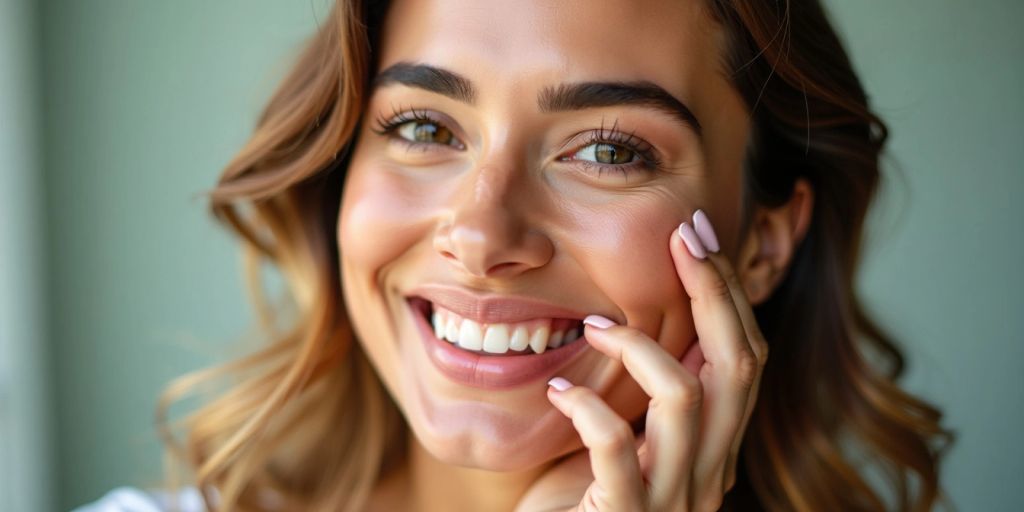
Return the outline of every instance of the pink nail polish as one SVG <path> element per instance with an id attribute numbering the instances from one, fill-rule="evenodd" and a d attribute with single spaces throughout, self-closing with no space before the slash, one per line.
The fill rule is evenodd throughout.
<path id="1" fill-rule="evenodd" d="M 601 329 L 605 329 L 612 326 L 616 325 L 615 322 L 605 317 L 598 315 L 589 315 L 582 321 L 586 325 L 590 325 Z"/>
<path id="2" fill-rule="evenodd" d="M 565 391 L 573 387 L 573 384 L 567 380 L 561 377 L 553 377 L 547 384 L 559 391 Z"/>
<path id="3" fill-rule="evenodd" d="M 720 250 L 718 240 L 710 221 L 706 214 L 702 209 L 698 209 L 693 216 L 693 223 L 696 232 L 706 249 L 711 252 L 716 253 Z"/>
<path id="4" fill-rule="evenodd" d="M 683 221 L 678 230 L 681 237 L 691 254 L 698 259 L 705 259 L 707 255 L 705 250 L 697 234 L 691 225 Z"/>

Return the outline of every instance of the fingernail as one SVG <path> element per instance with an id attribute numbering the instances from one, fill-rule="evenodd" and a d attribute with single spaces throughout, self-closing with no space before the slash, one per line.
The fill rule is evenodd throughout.
<path id="1" fill-rule="evenodd" d="M 573 387 L 573 384 L 567 380 L 561 377 L 555 377 L 548 381 L 548 385 L 554 388 L 559 391 L 565 391 Z"/>
<path id="2" fill-rule="evenodd" d="M 612 326 L 616 325 L 615 322 L 605 317 L 598 315 L 589 315 L 582 321 L 586 325 L 590 325 L 601 329 L 605 329 Z"/>
<path id="3" fill-rule="evenodd" d="M 694 229 L 706 249 L 711 252 L 716 253 L 720 250 L 720 247 L 716 235 L 709 219 L 706 214 L 702 209 L 698 209 L 693 216 Z"/>
<path id="4" fill-rule="evenodd" d="M 693 256 L 699 259 L 705 259 L 707 255 L 705 250 L 697 234 L 692 227 L 684 221 L 679 227 L 678 231 L 689 251 Z"/>

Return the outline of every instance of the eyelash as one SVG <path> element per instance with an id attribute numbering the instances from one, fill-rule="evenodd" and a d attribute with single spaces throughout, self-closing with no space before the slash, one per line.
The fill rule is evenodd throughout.
<path id="1" fill-rule="evenodd" d="M 574 161 L 597 172 L 599 178 L 607 170 L 616 170 L 627 176 L 635 167 L 642 171 L 653 172 L 662 169 L 662 162 L 652 145 L 636 136 L 634 131 L 628 133 L 618 130 L 616 121 L 611 128 L 606 129 L 603 124 L 598 131 L 588 133 L 573 154 L 584 148 L 593 144 L 609 144 L 623 147 L 639 156 L 639 161 L 622 164 L 605 164 L 583 160 L 578 160 L 567 157 L 560 158 L 559 161 Z M 412 121 L 429 122 L 448 128 L 443 122 L 433 117 L 425 110 L 410 109 L 409 111 L 401 111 L 393 108 L 393 114 L 389 119 L 379 115 L 375 120 L 375 127 L 371 130 L 379 136 L 388 136 L 409 147 L 430 146 L 436 143 L 410 141 L 402 137 L 394 136 L 394 132 L 401 126 Z"/>
<path id="2" fill-rule="evenodd" d="M 390 136 L 399 127 L 409 122 L 418 121 L 428 121 L 442 126 L 446 126 L 443 122 L 433 117 L 425 110 L 417 110 L 414 108 L 409 111 L 400 111 L 394 108 L 392 116 L 389 120 L 379 115 L 375 121 L 376 126 L 372 131 L 377 134 L 383 136 Z M 429 145 L 432 143 L 426 143 L 410 141 L 400 137 L 396 139 L 411 146 L 422 145 Z"/>
<path id="3" fill-rule="evenodd" d="M 560 159 L 560 161 L 574 161 L 590 168 L 596 168 L 599 178 L 606 170 L 618 170 L 626 177 L 632 168 L 640 167 L 644 171 L 653 172 L 662 169 L 662 162 L 653 146 L 635 135 L 635 131 L 627 133 L 619 130 L 617 120 L 610 129 L 605 129 L 603 123 L 597 132 L 589 132 L 584 140 L 577 148 L 583 148 L 593 144 L 609 144 L 624 147 L 638 156 L 640 161 L 623 164 L 605 164 L 583 160 L 571 160 L 567 158 Z"/>

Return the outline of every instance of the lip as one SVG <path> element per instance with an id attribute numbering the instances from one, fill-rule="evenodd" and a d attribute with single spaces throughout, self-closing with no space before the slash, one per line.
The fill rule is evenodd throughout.
<path id="1" fill-rule="evenodd" d="M 530 298 L 491 294 L 474 294 L 457 287 L 433 284 L 426 284 L 409 291 L 409 295 L 423 298 L 455 313 L 464 318 L 468 318 L 479 323 L 491 324 L 496 323 L 513 323 L 542 318 L 563 318 L 581 320 L 586 317 L 585 313 L 536 299 Z"/>
<path id="2" fill-rule="evenodd" d="M 554 349 L 550 349 L 540 354 L 506 355 L 488 355 L 471 352 L 457 348 L 449 342 L 436 338 L 433 331 L 426 318 L 417 308 L 411 300 L 406 300 L 406 309 L 412 317 L 419 332 L 429 359 L 439 371 L 451 380 L 466 386 L 490 390 L 508 389 L 528 384 L 543 379 L 547 380 L 555 376 L 557 372 L 589 348 L 588 343 L 580 337 Z"/>

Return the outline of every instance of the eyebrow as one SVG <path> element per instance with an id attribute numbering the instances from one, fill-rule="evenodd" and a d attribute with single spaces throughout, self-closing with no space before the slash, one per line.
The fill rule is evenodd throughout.
<path id="1" fill-rule="evenodd" d="M 620 105 L 636 105 L 650 107 L 673 116 L 699 134 L 701 133 L 701 126 L 696 117 L 688 107 L 661 87 L 649 81 L 637 82 L 586 82 L 560 85 L 554 88 L 543 89 L 538 100 L 542 112 L 551 112 Z"/>
<path id="2" fill-rule="evenodd" d="M 701 123 L 686 105 L 663 88 L 649 81 L 639 81 L 629 82 L 613 81 L 609 82 L 587 82 L 563 84 L 545 87 L 538 96 L 538 106 L 542 112 L 557 112 L 620 105 L 632 105 L 652 108 L 666 113 L 701 135 Z M 401 62 L 384 69 L 373 79 L 371 90 L 397 83 L 434 92 L 464 103 L 471 104 L 475 103 L 476 91 L 471 81 L 452 71 L 430 65 Z"/>
<path id="3" fill-rule="evenodd" d="M 475 90 L 470 81 L 464 77 L 451 71 L 428 65 L 403 62 L 391 66 L 381 72 L 375 77 L 371 86 L 371 90 L 396 83 L 418 88 L 437 93 L 468 104 L 473 104 L 475 100 Z"/>

